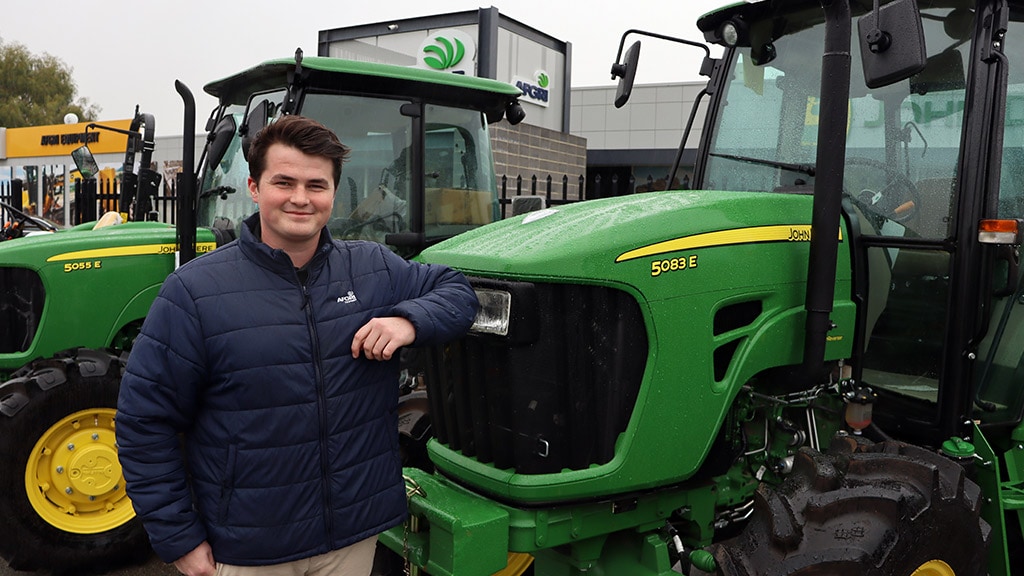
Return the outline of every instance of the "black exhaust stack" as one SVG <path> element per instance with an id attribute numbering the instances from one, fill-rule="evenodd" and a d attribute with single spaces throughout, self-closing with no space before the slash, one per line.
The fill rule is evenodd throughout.
<path id="1" fill-rule="evenodd" d="M 192 93 L 186 85 L 179 80 L 175 80 L 175 88 L 183 100 L 184 110 L 182 169 L 177 175 L 177 218 L 176 216 L 179 267 L 196 257 L 196 228 L 197 224 L 196 207 L 195 138 L 195 101 Z"/>
<path id="2" fill-rule="evenodd" d="M 805 307 L 806 313 L 805 340 L 802 373 L 813 384 L 821 381 L 823 369 L 827 334 L 834 326 L 830 317 L 833 306 L 841 211 L 841 192 L 843 188 L 851 62 L 851 12 L 848 0 L 821 0 L 825 11 L 826 31 L 821 78 L 819 128 L 813 203 L 812 226 Z"/>

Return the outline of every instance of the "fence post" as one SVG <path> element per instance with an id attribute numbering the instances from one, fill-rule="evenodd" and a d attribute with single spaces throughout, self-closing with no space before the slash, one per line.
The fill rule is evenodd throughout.
<path id="1" fill-rule="evenodd" d="M 96 220 L 97 216 L 97 181 L 93 178 L 81 180 L 81 188 L 76 188 L 76 214 L 77 220 L 75 224 Z"/>
<path id="2" fill-rule="evenodd" d="M 506 207 L 508 202 L 507 195 L 507 184 L 508 180 L 507 175 L 502 175 L 501 180 L 501 188 L 499 204 L 501 208 L 501 218 L 502 220 L 506 218 Z"/>
<path id="3" fill-rule="evenodd" d="M 23 212 L 23 181 L 20 179 L 13 179 L 11 182 L 11 191 L 10 204 L 16 209 Z"/>
<path id="4" fill-rule="evenodd" d="M 163 220 L 171 224 L 176 224 L 176 219 L 177 211 L 174 209 L 177 201 L 177 178 L 170 180 L 170 196 L 165 198 L 161 210 L 163 216 Z"/>

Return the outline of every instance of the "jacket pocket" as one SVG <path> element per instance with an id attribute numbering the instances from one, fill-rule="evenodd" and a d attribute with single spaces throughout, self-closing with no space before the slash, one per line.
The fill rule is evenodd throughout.
<path id="1" fill-rule="evenodd" d="M 217 517 L 217 523 L 222 526 L 226 525 L 229 511 L 229 503 L 234 490 L 235 480 L 235 471 L 237 456 L 237 446 L 234 444 L 229 444 L 224 471 L 221 480 L 221 486 Z"/>

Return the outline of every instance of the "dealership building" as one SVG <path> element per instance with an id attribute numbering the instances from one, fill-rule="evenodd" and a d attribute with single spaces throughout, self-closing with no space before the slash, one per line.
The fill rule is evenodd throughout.
<path id="1" fill-rule="evenodd" d="M 510 179 L 553 176 L 559 182 L 564 174 L 569 176 L 569 197 L 579 198 L 578 177 L 586 176 L 587 197 L 617 195 L 665 187 L 665 179 L 675 158 L 687 117 L 704 83 L 635 85 L 629 104 L 620 109 L 614 108 L 615 86 L 571 88 L 572 44 L 501 14 L 496 7 L 325 30 L 319 32 L 318 55 L 444 70 L 504 81 L 521 88 L 526 120 L 514 127 L 503 120 L 491 128 L 497 174 Z M 687 162 L 693 152 L 685 156 L 676 186 L 689 184 Z M 687 146 L 692 148 L 699 139 L 703 115 L 698 116 Z M 439 54 L 457 53 L 463 48 L 459 61 L 445 60 Z M 620 184 L 614 188 L 608 186 L 612 180 Z"/>
<path id="2" fill-rule="evenodd" d="M 450 71 L 503 81 L 520 87 L 526 119 L 514 127 L 504 120 L 491 126 L 496 173 L 507 180 L 510 194 L 514 194 L 517 179 L 523 179 L 523 192 L 529 194 L 531 178 L 539 179 L 537 193 L 544 193 L 544 183 L 550 175 L 555 197 L 565 193 L 569 199 L 604 197 L 666 188 L 666 177 L 675 158 L 686 122 L 703 82 L 635 86 L 627 106 L 614 108 L 615 85 L 571 88 L 572 44 L 503 15 L 494 7 L 467 11 L 322 30 L 318 33 L 317 55 Z M 11 129 L 0 128 L 0 180 L 14 178 L 18 167 L 67 165 L 71 150 L 82 143 L 71 141 L 86 132 L 84 123 Z M 119 165 L 123 160 L 125 136 L 112 132 L 92 131 L 90 144 L 100 164 Z M 168 183 L 180 167 L 182 137 L 158 137 L 152 159 Z M 699 140 L 703 113 L 697 115 L 674 187 L 688 187 L 694 147 Z M 199 158 L 205 136 L 197 135 L 195 144 Z M 101 121 L 112 126 L 127 125 L 131 120 Z M 38 190 L 28 191 L 32 197 L 43 197 L 41 178 Z"/>

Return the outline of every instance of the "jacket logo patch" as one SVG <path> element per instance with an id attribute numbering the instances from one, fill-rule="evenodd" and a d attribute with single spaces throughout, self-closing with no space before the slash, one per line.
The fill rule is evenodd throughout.
<path id="1" fill-rule="evenodd" d="M 337 301 L 339 303 L 353 303 L 357 301 L 357 298 L 353 291 L 349 291 L 346 295 L 338 298 Z"/>

